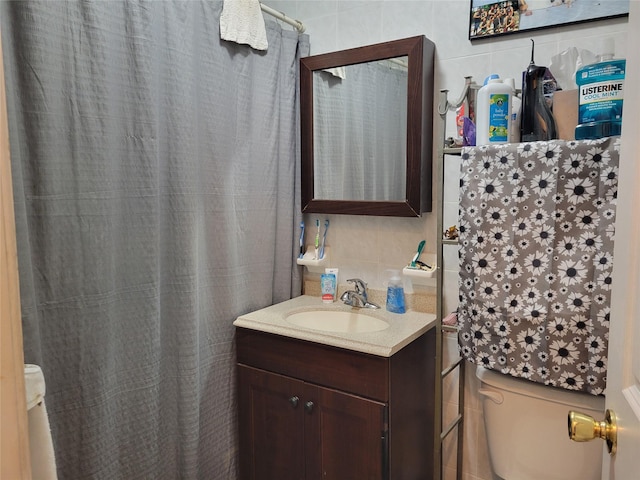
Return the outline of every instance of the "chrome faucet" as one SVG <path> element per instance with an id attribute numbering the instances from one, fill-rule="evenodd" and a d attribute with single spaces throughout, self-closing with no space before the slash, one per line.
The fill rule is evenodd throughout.
<path id="1" fill-rule="evenodd" d="M 359 308 L 365 308 L 378 309 L 380 307 L 374 303 L 368 301 L 367 289 L 366 288 L 367 284 L 362 280 L 357 278 L 353 278 L 346 281 L 354 284 L 355 290 L 347 290 L 340 296 L 344 304 Z"/>

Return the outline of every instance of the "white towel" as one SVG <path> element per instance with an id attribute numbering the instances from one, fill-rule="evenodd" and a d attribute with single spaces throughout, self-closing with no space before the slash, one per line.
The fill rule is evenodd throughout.
<path id="1" fill-rule="evenodd" d="M 232 41 L 241 44 L 247 44 L 257 50 L 267 50 L 268 46 L 264 19 L 261 9 L 259 0 L 224 0 L 222 13 L 220 19 L 220 32 L 222 40 Z"/>
<path id="2" fill-rule="evenodd" d="M 335 77 L 342 79 L 346 79 L 346 68 L 343 66 L 339 66 L 341 67 L 336 67 L 325 69 L 322 70 L 330 74 Z"/>
<path id="3" fill-rule="evenodd" d="M 26 364 L 24 369 L 25 375 L 25 386 L 27 401 L 29 436 L 32 476 L 33 480 L 57 480 L 56 464 L 49 422 L 44 400 L 45 392 L 45 382 L 43 374 L 39 366 Z"/>

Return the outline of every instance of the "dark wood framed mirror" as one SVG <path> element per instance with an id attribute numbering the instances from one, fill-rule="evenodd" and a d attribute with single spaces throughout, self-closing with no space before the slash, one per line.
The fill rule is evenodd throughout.
<path id="1" fill-rule="evenodd" d="M 301 170 L 302 213 L 322 213 L 412 217 L 431 210 L 432 187 L 431 183 L 434 44 L 423 35 L 404 39 L 302 58 L 300 62 L 301 128 L 302 161 Z"/>

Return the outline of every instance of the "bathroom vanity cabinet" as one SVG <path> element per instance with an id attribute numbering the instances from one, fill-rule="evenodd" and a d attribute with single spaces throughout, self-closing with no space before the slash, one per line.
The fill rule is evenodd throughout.
<path id="1" fill-rule="evenodd" d="M 430 329 L 390 357 L 379 356 L 239 327 L 236 332 L 240 445 L 240 478 L 244 480 L 333 479 L 431 479 L 433 470 L 434 412 L 434 329 Z"/>

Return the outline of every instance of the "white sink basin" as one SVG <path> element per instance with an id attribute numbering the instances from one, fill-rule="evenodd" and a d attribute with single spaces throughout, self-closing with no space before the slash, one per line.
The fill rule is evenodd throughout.
<path id="1" fill-rule="evenodd" d="M 327 332 L 356 333 L 361 333 L 381 331 L 389 327 L 389 324 L 385 321 L 367 314 L 355 311 L 315 310 L 293 313 L 284 317 L 287 322 L 300 327 Z"/>

